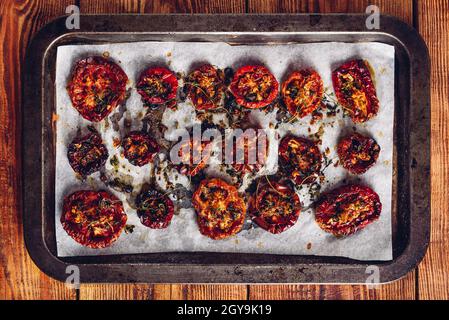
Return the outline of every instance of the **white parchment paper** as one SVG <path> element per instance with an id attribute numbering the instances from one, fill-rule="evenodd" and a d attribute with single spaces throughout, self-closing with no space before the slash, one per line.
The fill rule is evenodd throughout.
<path id="1" fill-rule="evenodd" d="M 331 43 L 233 46 L 223 43 L 141 42 L 103 45 L 82 45 L 62 46 L 58 48 L 56 74 L 57 107 L 56 188 L 55 193 L 56 213 L 56 235 L 58 256 L 98 255 L 134 253 L 197 251 L 340 256 L 363 260 L 392 260 L 392 244 L 391 223 L 394 103 L 394 47 L 379 43 Z M 328 150 L 328 158 L 337 161 L 336 146 L 340 137 L 356 128 L 358 132 L 368 134 L 376 139 L 382 150 L 376 165 L 360 177 L 351 176 L 341 166 L 335 167 L 331 165 L 325 170 L 326 180 L 322 185 L 322 191 L 332 189 L 346 181 L 360 182 L 371 187 L 379 194 L 383 207 L 380 219 L 355 235 L 342 239 L 338 239 L 320 229 L 315 222 L 313 208 L 302 212 L 296 225 L 277 236 L 258 228 L 245 230 L 227 240 L 215 241 L 201 235 L 197 228 L 194 209 L 181 209 L 166 230 L 152 230 L 141 225 L 136 213 L 129 205 L 127 195 L 109 189 L 123 201 L 128 217 L 128 224 L 135 225 L 134 232 L 122 235 L 111 247 L 103 249 L 89 249 L 78 244 L 66 234 L 59 222 L 64 196 L 79 189 L 108 189 L 95 173 L 84 182 L 77 179 L 67 160 L 67 146 L 80 131 L 93 124 L 82 118 L 72 106 L 66 88 L 73 65 L 79 59 L 92 55 L 103 55 L 106 51 L 123 69 L 129 77 L 130 98 L 126 101 L 125 118 L 131 119 L 131 130 L 140 130 L 144 111 L 140 96 L 135 89 L 135 84 L 140 72 L 150 65 L 166 65 L 176 72 L 187 73 L 196 65 L 206 62 L 222 68 L 230 67 L 235 68 L 248 63 L 258 63 L 267 66 L 280 82 L 294 69 L 313 68 L 321 75 L 327 93 L 332 95 L 331 71 L 346 61 L 355 58 L 367 59 L 373 67 L 380 108 L 378 116 L 362 125 L 354 125 L 350 119 L 342 117 L 341 113 L 334 117 L 327 117 L 311 126 L 309 117 L 291 124 L 282 124 L 276 129 L 268 129 L 270 123 L 275 123 L 276 110 L 268 114 L 258 111 L 252 111 L 250 119 L 267 129 L 270 141 L 269 160 L 267 166 L 258 175 L 271 174 L 277 172 L 277 151 L 279 139 L 289 133 L 306 137 L 323 130 L 321 152 Z M 116 155 L 119 160 L 119 175 L 126 175 L 134 187 L 150 180 L 151 164 L 140 168 L 132 166 L 120 154 L 120 149 L 113 146 L 113 138 L 119 138 L 124 129 L 123 118 L 119 123 L 119 133 L 114 130 L 111 119 L 118 112 L 123 112 L 123 108 L 118 108 L 107 120 L 95 125 L 108 148 L 110 158 Z M 179 104 L 177 111 L 167 110 L 163 116 L 163 124 L 168 127 L 165 137 L 172 140 L 176 120 L 180 127 L 188 127 L 198 122 L 191 104 L 187 101 Z M 308 193 L 306 189 L 299 194 L 305 208 L 309 205 Z M 108 159 L 106 166 L 107 173 L 114 171 Z M 209 174 L 218 174 L 212 164 L 208 170 Z M 188 183 L 187 179 L 180 177 L 178 182 Z"/>

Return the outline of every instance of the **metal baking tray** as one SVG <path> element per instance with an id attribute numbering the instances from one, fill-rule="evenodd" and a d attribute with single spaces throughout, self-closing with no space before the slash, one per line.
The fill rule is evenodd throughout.
<path id="1" fill-rule="evenodd" d="M 426 45 L 417 32 L 408 25 L 393 17 L 381 16 L 379 30 L 366 30 L 366 16 L 341 14 L 329 15 L 299 14 L 295 15 L 81 15 L 79 30 L 67 30 L 64 16 L 47 25 L 39 32 L 28 49 L 23 79 L 25 83 L 22 113 L 23 129 L 22 149 L 23 213 L 25 242 L 30 255 L 39 268 L 52 277 L 63 281 L 67 278 L 66 267 L 73 264 L 79 267 L 81 282 L 224 283 L 365 283 L 372 270 L 372 266 L 377 266 L 381 283 L 396 280 L 415 268 L 422 259 L 429 243 L 430 225 L 430 121 L 429 84 L 430 63 Z M 392 215 L 393 221 L 393 260 L 388 262 L 372 261 L 358 261 L 345 258 L 330 257 L 256 254 L 197 253 L 158 253 L 59 258 L 56 254 L 55 225 L 55 129 L 52 117 L 55 107 L 55 72 L 56 50 L 59 45 L 76 44 L 94 44 L 136 41 L 193 41 L 212 42 L 219 41 L 237 44 L 268 43 L 301 43 L 334 41 L 349 42 L 374 41 L 394 45 L 396 50 L 395 117 L 394 139 L 395 147 Z"/>

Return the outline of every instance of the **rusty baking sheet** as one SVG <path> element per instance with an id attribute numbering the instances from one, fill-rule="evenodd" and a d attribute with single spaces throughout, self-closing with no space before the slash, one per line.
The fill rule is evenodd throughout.
<path id="1" fill-rule="evenodd" d="M 81 282 L 226 283 L 365 283 L 374 266 L 379 268 L 380 283 L 389 282 L 404 276 L 422 260 L 429 242 L 430 228 L 430 117 L 429 86 L 430 64 L 426 46 L 417 32 L 406 24 L 393 17 L 381 16 L 381 30 L 366 30 L 364 15 L 326 15 L 302 14 L 296 15 L 81 15 L 81 30 L 66 30 L 64 17 L 57 19 L 43 28 L 37 35 L 28 49 L 23 77 L 24 85 L 22 157 L 23 161 L 23 202 L 24 234 L 27 248 L 34 262 L 46 273 L 59 280 L 66 280 L 66 267 L 74 264 L 80 268 Z M 284 255 L 221 253 L 158 253 L 59 258 L 56 254 L 55 225 L 55 129 L 52 117 L 55 110 L 55 72 L 56 50 L 59 45 L 128 42 L 136 41 L 184 41 L 225 42 L 238 44 L 289 43 L 302 43 L 335 41 L 348 42 L 374 41 L 394 45 L 396 53 L 395 88 L 395 122 L 394 135 L 395 151 L 392 212 L 393 224 L 393 260 L 388 262 L 351 260 L 346 258 Z"/>

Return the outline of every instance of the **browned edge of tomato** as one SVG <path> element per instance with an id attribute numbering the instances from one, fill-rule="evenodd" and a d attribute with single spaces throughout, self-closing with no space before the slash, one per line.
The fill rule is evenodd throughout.
<path id="1" fill-rule="evenodd" d="M 372 78 L 368 62 L 363 60 L 354 60 L 346 63 L 333 71 L 332 76 L 333 85 L 336 96 L 339 103 L 343 108 L 345 113 L 348 113 L 354 123 L 362 123 L 367 121 L 376 116 L 379 110 L 379 101 L 377 97 L 376 90 Z"/>
<path id="2" fill-rule="evenodd" d="M 298 71 L 294 71 L 283 83 L 282 88 L 282 98 L 290 114 L 295 117 L 299 118 L 303 118 L 317 110 L 321 105 L 324 91 L 323 86 L 323 82 L 320 76 L 316 71 L 308 69 Z"/>
<path id="3" fill-rule="evenodd" d="M 225 93 L 224 76 L 224 72 L 220 69 L 208 64 L 205 64 L 191 72 L 185 80 L 185 87 L 187 95 L 194 106 L 196 110 L 211 110 L 221 108 L 224 100 Z"/>
<path id="4" fill-rule="evenodd" d="M 310 184 L 316 181 L 320 174 L 322 163 L 322 155 L 316 143 L 310 140 L 304 138 L 288 135 L 281 140 L 279 147 L 280 170 L 284 173 L 298 185 L 305 184 Z"/>
<path id="5" fill-rule="evenodd" d="M 251 109 L 255 109 L 262 108 L 272 103 L 278 95 L 279 90 L 279 86 L 278 82 L 272 73 L 264 66 L 253 66 L 249 65 L 239 68 L 235 73 L 233 79 L 230 85 L 230 89 L 235 98 L 237 103 L 242 106 Z"/>
<path id="6" fill-rule="evenodd" d="M 60 220 L 63 227 L 70 237 L 82 245 L 91 248 L 102 248 L 107 247 L 117 240 L 126 224 L 127 218 L 121 201 L 112 194 L 105 191 L 98 191 L 82 190 L 72 193 L 64 198 L 62 215 Z"/>
<path id="7" fill-rule="evenodd" d="M 174 211 L 174 206 L 172 200 L 168 196 L 168 195 L 154 189 L 144 190 L 145 191 L 140 192 L 136 199 L 137 214 L 140 219 L 141 223 L 145 226 L 154 229 L 163 229 L 168 227 L 173 217 Z"/>
<path id="8" fill-rule="evenodd" d="M 168 69 L 163 67 L 151 67 L 142 72 L 137 83 L 137 91 L 142 97 L 145 103 L 149 105 L 167 105 L 172 106 L 176 104 L 176 100 L 178 87 L 178 80 L 176 75 Z"/>
<path id="9" fill-rule="evenodd" d="M 317 224 L 325 231 L 331 233 L 337 237 L 341 237 L 348 236 L 356 232 L 361 230 L 371 223 L 379 218 L 382 209 L 382 205 L 379 198 L 378 194 L 370 188 L 366 186 L 356 185 L 346 185 L 333 190 L 321 196 L 315 207 L 316 212 L 315 217 Z"/>
<path id="10" fill-rule="evenodd" d="M 301 204 L 300 199 L 292 187 L 285 182 L 280 182 L 272 181 L 267 179 L 267 181 L 258 183 L 255 193 L 250 198 L 248 206 L 248 211 L 252 219 L 258 226 L 271 233 L 278 234 L 283 232 L 291 227 L 297 222 L 301 209 Z"/>
<path id="11" fill-rule="evenodd" d="M 353 133 L 341 140 L 338 145 L 337 152 L 341 163 L 345 169 L 354 174 L 363 174 L 375 164 L 378 158 L 381 148 L 374 139 L 357 133 Z"/>
<path id="12" fill-rule="evenodd" d="M 192 203 L 197 215 L 197 220 L 201 234 L 215 240 L 225 239 L 239 232 L 242 228 L 246 215 L 246 206 L 243 197 L 239 195 L 237 188 L 221 179 L 216 178 L 204 179 L 194 193 L 192 199 Z"/>
<path id="13" fill-rule="evenodd" d="M 155 154 L 159 152 L 160 148 L 156 141 L 151 138 L 147 133 L 140 131 L 132 131 L 122 140 L 121 144 L 124 151 L 124 155 L 127 160 L 132 164 L 136 166 L 143 166 L 153 161 Z"/>
<path id="14" fill-rule="evenodd" d="M 99 56 L 92 56 L 77 61 L 73 70 L 71 79 L 67 88 L 72 104 L 77 111 L 86 119 L 93 122 L 98 122 L 102 120 L 107 116 L 125 99 L 126 93 L 126 85 L 128 81 L 128 77 L 120 67 L 112 61 Z"/>
<path id="15" fill-rule="evenodd" d="M 74 171 L 82 177 L 85 177 L 99 170 L 105 163 L 109 155 L 106 146 L 104 145 L 101 137 L 97 131 L 91 130 L 89 133 L 83 136 L 76 138 L 69 144 L 67 154 L 69 163 Z"/>

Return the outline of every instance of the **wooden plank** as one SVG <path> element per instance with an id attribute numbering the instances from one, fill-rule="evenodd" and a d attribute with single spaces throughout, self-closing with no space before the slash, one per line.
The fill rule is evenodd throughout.
<path id="1" fill-rule="evenodd" d="M 415 272 L 412 272 L 402 279 L 391 284 L 380 286 L 379 288 L 370 290 L 365 286 L 359 285 L 355 286 L 335 285 L 265 285 L 249 286 L 249 299 L 348 299 L 352 300 L 357 299 L 415 299 Z M 361 13 L 365 12 L 367 6 L 373 4 L 379 6 L 381 12 L 387 14 L 394 15 L 411 24 L 413 21 L 413 0 L 399 0 L 392 1 L 388 0 L 375 1 L 369 0 L 356 0 L 354 1 L 346 0 L 249 0 L 249 6 L 248 11 L 251 13 L 305 13 L 309 12 L 332 13 Z"/>
<path id="2" fill-rule="evenodd" d="M 430 246 L 423 263 L 419 266 L 418 291 L 420 299 L 440 299 L 445 300 L 449 299 L 449 214 L 449 188 L 448 184 L 449 178 L 449 104 L 448 100 L 449 90 L 449 28 L 448 24 L 449 16 L 449 0 L 431 0 L 426 1 L 417 1 L 418 11 L 418 25 L 419 31 L 427 43 L 432 62 L 431 79 L 431 182 L 431 235 Z"/>
<path id="3" fill-rule="evenodd" d="M 37 30 L 53 18 L 65 14 L 65 7 L 73 2 L 69 0 L 55 0 L 15 1 L 1 1 L 0 8 L 0 50 L 2 54 L 0 58 L 0 201 L 0 299 L 75 299 L 76 295 L 75 290 L 67 289 L 64 284 L 51 279 L 38 270 L 28 255 L 24 245 L 22 223 L 22 214 L 20 208 L 20 147 L 21 126 L 17 118 L 21 113 L 21 85 L 20 76 L 22 69 L 25 50 L 30 39 Z"/>

